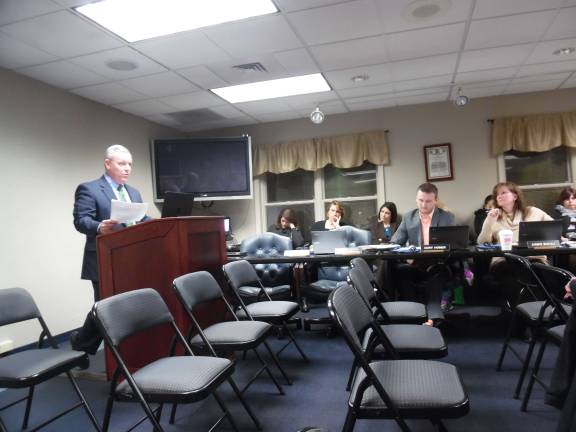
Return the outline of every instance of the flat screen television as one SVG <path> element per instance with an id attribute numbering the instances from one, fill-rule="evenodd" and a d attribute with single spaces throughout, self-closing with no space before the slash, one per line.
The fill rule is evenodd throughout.
<path id="1" fill-rule="evenodd" d="M 162 202 L 166 192 L 176 192 L 193 193 L 196 200 L 248 199 L 252 197 L 252 170 L 250 137 L 245 135 L 238 137 L 215 138 L 167 139 L 157 139 L 152 141 L 152 155 L 155 202 Z"/>

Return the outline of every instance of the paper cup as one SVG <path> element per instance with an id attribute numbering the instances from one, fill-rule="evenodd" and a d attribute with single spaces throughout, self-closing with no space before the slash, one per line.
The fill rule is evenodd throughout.
<path id="1" fill-rule="evenodd" d="M 510 230 L 504 229 L 506 230 L 500 230 L 498 234 L 500 246 L 502 251 L 508 251 L 512 250 L 513 236 L 513 232 Z"/>

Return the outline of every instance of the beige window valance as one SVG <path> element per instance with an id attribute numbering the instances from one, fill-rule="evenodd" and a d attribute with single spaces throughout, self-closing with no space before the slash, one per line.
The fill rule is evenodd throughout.
<path id="1" fill-rule="evenodd" d="M 492 152 L 496 156 L 511 150 L 530 152 L 541 152 L 550 150 L 560 146 L 576 148 L 576 111 L 571 112 L 535 115 L 495 119 L 492 126 Z"/>
<path id="2" fill-rule="evenodd" d="M 254 176 L 269 172 L 277 174 L 293 171 L 299 168 L 312 171 L 322 168 L 329 164 L 342 168 L 348 168 L 360 166 L 365 160 L 377 165 L 384 165 L 389 164 L 389 155 L 386 131 L 370 131 L 365 133 L 304 139 L 265 145 L 254 145 L 253 150 L 253 164 Z"/>

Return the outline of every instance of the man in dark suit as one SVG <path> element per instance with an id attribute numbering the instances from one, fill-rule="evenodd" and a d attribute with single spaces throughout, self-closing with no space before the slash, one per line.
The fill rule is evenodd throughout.
<path id="1" fill-rule="evenodd" d="M 139 191 L 127 185 L 126 182 L 132 170 L 132 156 L 128 149 L 120 145 L 112 145 L 106 150 L 104 163 L 105 173 L 98 179 L 81 184 L 76 188 L 73 215 L 75 228 L 86 236 L 81 278 L 92 281 L 95 302 L 100 299 L 99 282 L 96 249 L 96 236 L 100 234 L 107 234 L 123 228 L 125 226 L 110 218 L 111 212 L 111 203 L 112 199 L 128 202 L 143 202 Z M 101 341 L 101 337 L 89 314 L 81 330 L 73 332 L 70 339 L 73 349 L 95 353 Z M 146 216 L 142 221 L 150 219 Z"/>
<path id="2" fill-rule="evenodd" d="M 431 226 L 449 226 L 454 225 L 455 221 L 454 215 L 437 207 L 438 195 L 438 190 L 436 186 L 430 183 L 424 183 L 418 187 L 416 197 L 417 208 L 405 214 L 400 225 L 390 241 L 402 245 L 422 246 L 429 244 L 429 230 Z M 413 263 L 405 265 L 399 265 L 397 272 L 398 281 L 400 285 L 400 292 L 403 297 L 410 300 L 422 296 L 417 293 L 419 287 L 424 286 L 426 291 L 428 315 L 430 324 L 443 319 L 444 317 L 441 307 L 442 290 L 450 272 L 449 268 L 445 266 L 438 266 L 436 261 L 427 260 L 417 260 Z"/>

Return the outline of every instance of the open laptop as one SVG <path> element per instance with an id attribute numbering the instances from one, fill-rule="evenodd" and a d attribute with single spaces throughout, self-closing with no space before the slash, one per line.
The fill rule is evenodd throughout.
<path id="1" fill-rule="evenodd" d="M 449 244 L 451 250 L 467 249 L 469 244 L 469 227 L 466 225 L 460 225 L 456 226 L 444 226 L 430 227 L 429 232 L 429 244 Z"/>
<path id="2" fill-rule="evenodd" d="M 563 230 L 564 222 L 561 220 L 553 220 L 551 221 L 545 221 L 523 222 L 519 222 L 519 228 L 518 247 L 527 247 L 529 241 L 549 241 L 560 240 Z"/>
<path id="3" fill-rule="evenodd" d="M 191 216 L 193 207 L 194 198 L 194 194 L 190 193 L 173 192 L 167 191 L 164 195 L 164 201 L 161 216 L 163 218 L 170 217 Z"/>
<path id="4" fill-rule="evenodd" d="M 331 231 L 312 231 L 311 234 L 313 249 L 315 255 L 330 254 L 334 254 L 336 248 L 344 248 L 347 246 L 346 237 L 346 232 L 342 230 L 333 230 Z"/>

